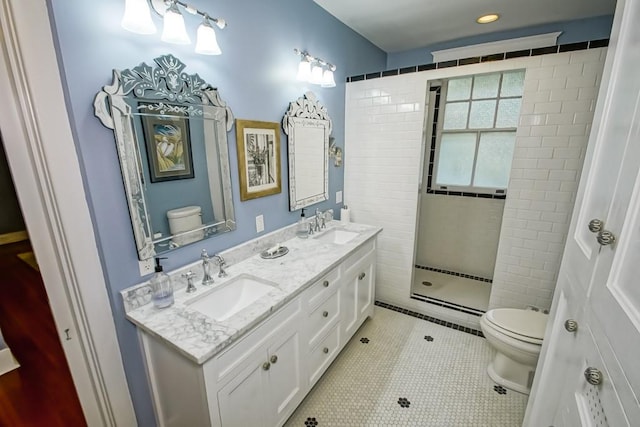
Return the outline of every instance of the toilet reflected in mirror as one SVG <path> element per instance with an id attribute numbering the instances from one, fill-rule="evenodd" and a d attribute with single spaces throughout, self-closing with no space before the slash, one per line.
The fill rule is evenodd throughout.
<path id="1" fill-rule="evenodd" d="M 202 222 L 202 210 L 200 206 L 187 206 L 182 208 L 174 209 L 167 211 L 167 217 L 170 231 L 172 236 L 171 243 L 172 247 L 179 247 L 191 243 L 202 240 L 205 235 Z"/>

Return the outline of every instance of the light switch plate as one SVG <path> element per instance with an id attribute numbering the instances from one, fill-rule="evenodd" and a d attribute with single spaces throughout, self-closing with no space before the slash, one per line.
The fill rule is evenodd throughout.
<path id="1" fill-rule="evenodd" d="M 336 194 L 336 204 L 342 203 L 343 197 L 343 192 L 341 191 L 337 191 Z"/>
<path id="2" fill-rule="evenodd" d="M 264 220 L 263 215 L 260 215 L 256 216 L 256 232 L 259 233 L 263 231 L 264 231 Z"/>

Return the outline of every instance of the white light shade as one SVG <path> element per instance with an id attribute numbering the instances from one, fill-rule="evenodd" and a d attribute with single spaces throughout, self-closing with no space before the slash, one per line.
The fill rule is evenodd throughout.
<path id="1" fill-rule="evenodd" d="M 321 85 L 323 87 L 335 87 L 336 85 L 333 72 L 329 69 L 326 69 L 323 74 Z"/>
<path id="2" fill-rule="evenodd" d="M 219 55 L 222 53 L 220 48 L 217 42 L 217 38 L 215 32 L 213 28 L 207 19 L 198 27 L 197 34 L 197 38 L 195 50 L 196 53 L 207 55 Z"/>
<path id="3" fill-rule="evenodd" d="M 297 76 L 297 80 L 306 82 L 310 80 L 311 74 L 311 66 L 310 62 L 303 57 L 299 64 L 298 72 Z"/>
<path id="4" fill-rule="evenodd" d="M 162 41 L 175 44 L 188 44 L 191 42 L 186 30 L 184 20 L 182 15 L 174 2 L 167 10 L 164 16 L 163 32 L 161 38 Z"/>
<path id="5" fill-rule="evenodd" d="M 320 85 L 322 82 L 323 70 L 321 66 L 316 64 L 312 67 L 311 74 L 309 81 L 311 83 Z"/>
<path id="6" fill-rule="evenodd" d="M 121 26 L 125 29 L 132 32 L 142 34 L 153 34 L 156 32 L 156 28 L 151 18 L 150 11 L 147 0 L 125 0 L 125 11 L 121 21 Z"/>

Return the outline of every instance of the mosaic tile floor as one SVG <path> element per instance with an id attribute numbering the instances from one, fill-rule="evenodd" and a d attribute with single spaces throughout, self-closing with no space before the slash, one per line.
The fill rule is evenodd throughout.
<path id="1" fill-rule="evenodd" d="M 486 375 L 486 367 L 494 353 L 485 339 L 376 306 L 374 317 L 366 321 L 287 422 L 284 426 L 410 426 L 459 427 L 466 426 L 515 427 L 521 425 L 528 397 L 498 386 Z"/>

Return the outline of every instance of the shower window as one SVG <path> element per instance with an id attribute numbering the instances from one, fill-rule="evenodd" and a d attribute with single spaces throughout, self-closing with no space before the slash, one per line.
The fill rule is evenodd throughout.
<path id="1" fill-rule="evenodd" d="M 432 155 L 429 178 L 429 190 L 439 193 L 443 191 L 498 195 L 504 195 L 507 187 L 515 143 L 515 137 L 520 111 L 524 79 L 524 70 L 513 71 L 456 78 L 442 81 L 435 103 L 435 108 L 440 110 L 442 116 L 439 121 L 434 114 L 434 127 L 435 156 Z"/>

